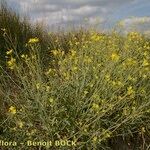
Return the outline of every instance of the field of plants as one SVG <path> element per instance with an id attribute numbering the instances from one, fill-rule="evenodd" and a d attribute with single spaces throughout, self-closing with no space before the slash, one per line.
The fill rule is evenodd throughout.
<path id="1" fill-rule="evenodd" d="M 3 4 L 0 9 L 0 149 L 5 150 L 45 150 L 43 149 L 52 150 L 113 150 L 150 150 L 150 39 L 137 32 L 130 32 L 125 36 L 113 30 L 108 33 L 103 33 L 90 29 L 86 30 L 82 28 L 76 31 L 71 31 L 65 32 L 61 31 L 57 32 L 49 32 L 43 27 L 39 25 L 31 25 L 27 18 L 23 19 L 17 14 Z"/>

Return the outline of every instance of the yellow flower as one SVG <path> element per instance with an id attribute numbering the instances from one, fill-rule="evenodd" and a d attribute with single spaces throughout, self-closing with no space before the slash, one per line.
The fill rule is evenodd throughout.
<path id="1" fill-rule="evenodd" d="M 144 88 L 143 87 L 140 91 L 141 94 L 146 94 L 146 92 Z"/>
<path id="2" fill-rule="evenodd" d="M 11 55 L 13 51 L 11 48 L 10 50 L 6 52 L 7 55 Z"/>
<path id="3" fill-rule="evenodd" d="M 119 59 L 119 55 L 116 53 L 112 53 L 111 58 L 113 61 L 118 61 Z"/>
<path id="4" fill-rule="evenodd" d="M 110 75 L 108 74 L 105 75 L 105 80 L 108 81 L 110 81 Z"/>
<path id="5" fill-rule="evenodd" d="M 49 92 L 50 90 L 50 86 L 46 86 L 46 92 Z"/>
<path id="6" fill-rule="evenodd" d="M 11 130 L 16 131 L 17 129 L 17 127 L 13 127 L 15 128 L 11 128 Z"/>
<path id="7" fill-rule="evenodd" d="M 46 73 L 45 71 L 45 75 L 48 75 L 52 73 L 54 71 L 50 68 Z"/>
<path id="8" fill-rule="evenodd" d="M 11 106 L 8 111 L 9 112 L 14 115 L 15 113 L 16 115 L 16 108 L 13 106 Z"/>
<path id="9" fill-rule="evenodd" d="M 29 59 L 28 55 L 22 54 L 21 57 L 23 59 L 27 62 L 29 61 Z"/>
<path id="10" fill-rule="evenodd" d="M 84 95 L 88 94 L 89 92 L 85 90 L 84 93 Z"/>
<path id="11" fill-rule="evenodd" d="M 75 50 L 71 50 L 71 56 L 74 57 L 76 55 L 76 51 Z"/>
<path id="12" fill-rule="evenodd" d="M 130 95 L 134 93 L 134 91 L 132 87 L 133 86 L 129 86 L 127 89 L 127 94 Z"/>
<path id="13" fill-rule="evenodd" d="M 72 70 L 75 71 L 79 68 L 75 66 L 73 66 Z"/>
<path id="14" fill-rule="evenodd" d="M 5 28 L 1 28 L 2 31 L 5 32 L 6 32 L 6 29 Z"/>
<path id="15" fill-rule="evenodd" d="M 37 91 L 40 87 L 40 83 L 37 83 L 36 86 Z"/>
<path id="16" fill-rule="evenodd" d="M 135 32 L 130 32 L 128 35 L 128 37 L 130 41 L 138 39 L 141 39 L 141 35 L 139 33 Z"/>
<path id="17" fill-rule="evenodd" d="M 144 56 L 148 56 L 148 52 L 146 50 L 143 54 Z"/>
<path id="18" fill-rule="evenodd" d="M 70 79 L 70 74 L 68 72 L 64 72 L 63 75 L 67 81 L 68 80 Z"/>
<path id="19" fill-rule="evenodd" d="M 149 64 L 148 60 L 144 59 L 143 64 L 143 66 L 148 66 Z"/>
<path id="20" fill-rule="evenodd" d="M 79 42 L 75 42 L 75 45 L 79 45 L 81 43 Z"/>
<path id="21" fill-rule="evenodd" d="M 53 97 L 52 99 L 51 97 L 49 100 L 50 103 L 53 103 L 54 101 Z"/>
<path id="22" fill-rule="evenodd" d="M 17 123 L 19 128 L 21 128 L 25 125 L 24 124 L 22 121 L 17 121 L 19 122 Z"/>
<path id="23" fill-rule="evenodd" d="M 93 33 L 92 37 L 91 35 L 91 40 L 96 42 L 100 40 L 101 39 L 101 35 L 96 34 L 98 33 Z"/>
<path id="24" fill-rule="evenodd" d="M 10 68 L 12 71 L 14 69 L 16 64 L 14 63 L 16 63 L 16 59 L 15 59 L 11 57 L 11 59 L 7 62 L 8 68 Z"/>
<path id="25" fill-rule="evenodd" d="M 96 142 L 97 140 L 97 136 L 94 136 L 93 138 L 93 142 Z"/>
<path id="26" fill-rule="evenodd" d="M 63 51 L 61 51 L 62 56 L 64 56 L 65 52 Z"/>
<path id="27" fill-rule="evenodd" d="M 28 42 L 28 44 L 32 44 L 37 43 L 39 42 L 39 38 L 35 37 L 36 38 L 30 38 Z"/>
<path id="28" fill-rule="evenodd" d="M 58 50 L 52 50 L 52 52 L 54 56 L 58 55 L 59 51 L 58 53 Z"/>
<path id="29" fill-rule="evenodd" d="M 91 63 L 92 62 L 92 58 L 91 58 L 87 56 L 84 58 L 84 62 L 87 63 Z"/>
<path id="30" fill-rule="evenodd" d="M 111 137 L 112 133 L 112 132 L 108 130 L 102 129 L 102 132 L 105 138 L 107 138 Z"/>
<path id="31" fill-rule="evenodd" d="M 132 58 L 128 58 L 126 61 L 126 64 L 127 66 L 134 65 L 138 62 Z"/>
<path id="32" fill-rule="evenodd" d="M 121 81 L 117 81 L 117 85 L 119 86 L 123 86 L 124 85 Z"/>
<path id="33" fill-rule="evenodd" d="M 107 138 L 111 137 L 111 134 L 110 133 L 106 133 L 105 136 Z"/>
<path id="34" fill-rule="evenodd" d="M 36 55 L 32 55 L 31 57 L 33 61 L 34 60 L 36 59 Z"/>
<path id="35" fill-rule="evenodd" d="M 135 78 L 130 75 L 129 75 L 127 79 L 134 82 L 136 81 L 136 78 Z"/>
<path id="36" fill-rule="evenodd" d="M 25 55 L 23 54 L 22 53 L 21 58 L 25 58 Z"/>
<path id="37" fill-rule="evenodd" d="M 93 102 L 93 107 L 92 105 L 93 110 L 98 110 L 99 109 L 99 105 L 94 103 Z"/>
<path id="38" fill-rule="evenodd" d="M 116 82 L 114 81 L 112 81 L 112 85 L 115 86 L 116 84 Z"/>
<path id="39" fill-rule="evenodd" d="M 142 127 L 141 130 L 142 133 L 145 133 L 146 132 L 145 127 Z"/>
<path id="40" fill-rule="evenodd" d="M 141 77 L 146 78 L 147 78 L 147 75 L 145 74 Z"/>

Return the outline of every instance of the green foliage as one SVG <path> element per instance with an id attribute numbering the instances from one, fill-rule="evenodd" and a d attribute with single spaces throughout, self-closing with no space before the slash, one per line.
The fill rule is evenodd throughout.
<path id="1" fill-rule="evenodd" d="M 45 49 L 47 48 L 47 35 L 44 30 L 43 27 L 38 24 L 34 25 L 32 25 L 27 17 L 23 17 L 8 7 L 6 3 L 1 3 L 0 12 L 0 50 L 1 48 L 0 55 L 0 64 L 4 64 L 2 65 L 5 66 L 5 60 L 6 62 L 5 55 L 7 50 L 11 49 L 16 50 L 14 51 L 18 53 L 18 55 L 25 51 L 28 53 L 28 49 L 25 46 L 25 45 L 29 38 L 34 37 L 38 37 L 40 40 L 43 51 L 39 53 L 43 54 Z"/>
<path id="2" fill-rule="evenodd" d="M 82 30 L 72 33 L 74 32 L 67 33 L 60 31 L 62 32 L 57 33 L 53 32 L 49 33 L 48 32 L 44 26 L 39 24 L 31 24 L 29 18 L 22 16 L 21 16 L 10 8 L 8 7 L 6 3 L 1 3 L 0 12 L 0 63 L 2 66 L 6 66 L 6 60 L 5 55 L 7 50 L 13 49 L 17 55 L 22 55 L 20 54 L 24 53 L 28 54 L 29 52 L 28 47 L 27 49 L 26 44 L 30 38 L 35 37 L 39 38 L 40 42 L 41 51 L 39 51 L 41 59 L 43 63 L 43 67 L 45 67 L 45 63 L 46 64 L 50 63 L 52 58 L 48 56 L 51 49 L 52 50 L 57 49 L 61 47 L 66 53 L 69 49 L 69 40 L 73 38 L 72 35 L 77 34 L 75 35 L 79 40 L 83 33 L 83 32 L 87 32 L 86 35 L 89 32 Z"/>
<path id="3" fill-rule="evenodd" d="M 49 140 L 55 141 L 63 139 L 77 141 L 78 145 L 72 148 L 84 149 L 88 147 L 90 150 L 94 147 L 97 149 L 107 149 L 110 145 L 109 143 L 119 137 L 125 138 L 129 142 L 131 147 L 134 146 L 129 139 L 132 135 L 134 140 L 138 140 L 137 134 L 142 141 L 144 137 L 144 143 L 140 143 L 135 147 L 148 147 L 149 141 L 147 140 L 149 135 L 150 105 L 150 92 L 149 94 L 150 84 L 149 71 L 150 67 L 149 63 L 150 53 L 150 42 L 140 34 L 135 32 L 131 32 L 127 36 L 123 37 L 116 33 L 105 35 L 92 31 L 87 34 L 73 34 L 68 36 L 68 52 L 65 53 L 63 45 L 59 44 L 58 36 L 55 42 L 55 49 L 49 51 L 53 61 L 43 69 L 42 62 L 40 55 L 41 46 L 38 38 L 30 38 L 26 46 L 30 51 L 30 53 L 21 55 L 17 61 L 14 61 L 15 56 L 12 51 L 7 51 L 7 57 L 11 58 L 7 63 L 9 68 L 16 77 L 8 76 L 7 72 L 3 72 L 2 81 L 3 88 L 1 88 L 3 98 L 2 103 L 7 105 L 2 107 L 2 113 L 6 115 L 2 120 L 2 127 L 6 129 L 2 136 L 9 140 L 15 140 L 20 142 L 24 142 L 31 138 L 32 141 Z M 61 147 L 62 150 L 68 147 Z M 125 146 L 129 148 L 126 144 Z"/>

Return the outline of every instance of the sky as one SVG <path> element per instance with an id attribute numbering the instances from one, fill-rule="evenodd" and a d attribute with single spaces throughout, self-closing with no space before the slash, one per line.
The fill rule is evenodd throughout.
<path id="1" fill-rule="evenodd" d="M 33 22 L 43 22 L 48 25 L 51 26 L 68 26 L 72 25 L 77 26 L 83 24 L 81 25 L 90 26 L 96 26 L 104 28 L 109 28 L 113 26 L 118 22 L 121 20 L 123 23 L 127 28 L 131 28 L 135 26 L 140 29 L 144 30 L 148 30 L 150 26 L 150 0 L 5 0 L 8 4 L 11 7 L 20 13 L 29 16 Z M 143 24 L 144 22 L 144 25 L 140 25 Z"/>

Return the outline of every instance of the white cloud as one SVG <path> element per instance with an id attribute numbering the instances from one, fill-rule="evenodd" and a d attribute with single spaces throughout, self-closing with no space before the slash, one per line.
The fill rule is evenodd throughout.
<path id="1" fill-rule="evenodd" d="M 133 25 L 137 24 L 137 25 L 146 23 L 150 23 L 150 17 L 131 17 L 133 18 L 128 18 L 123 20 L 123 23 L 126 25 L 132 25 L 135 24 Z"/>
<path id="2" fill-rule="evenodd" d="M 72 9 L 71 12 L 77 15 L 81 15 L 82 14 L 87 15 L 98 10 L 100 8 L 96 6 L 92 6 L 86 5 L 81 7 L 80 7 L 76 9 Z"/>
<path id="3" fill-rule="evenodd" d="M 120 0 L 7 0 L 10 5 L 15 2 L 15 3 L 19 5 L 17 6 L 20 12 L 24 13 L 29 15 L 34 22 L 37 21 L 44 21 L 50 25 L 57 24 L 73 22 L 74 24 L 78 24 L 84 20 L 84 18 L 88 18 L 89 22 L 89 23 L 93 24 L 97 18 L 100 18 L 100 23 L 101 23 L 105 22 L 110 14 L 115 10 L 121 6 L 127 3 L 137 1 L 135 0 L 128 0 L 124 1 Z"/>
<path id="4" fill-rule="evenodd" d="M 124 33 L 128 33 L 130 31 L 138 31 L 144 33 L 145 33 L 149 32 L 150 24 L 150 17 L 146 16 L 144 17 L 133 17 L 127 18 L 121 21 L 122 26 L 123 24 L 124 29 Z"/>

